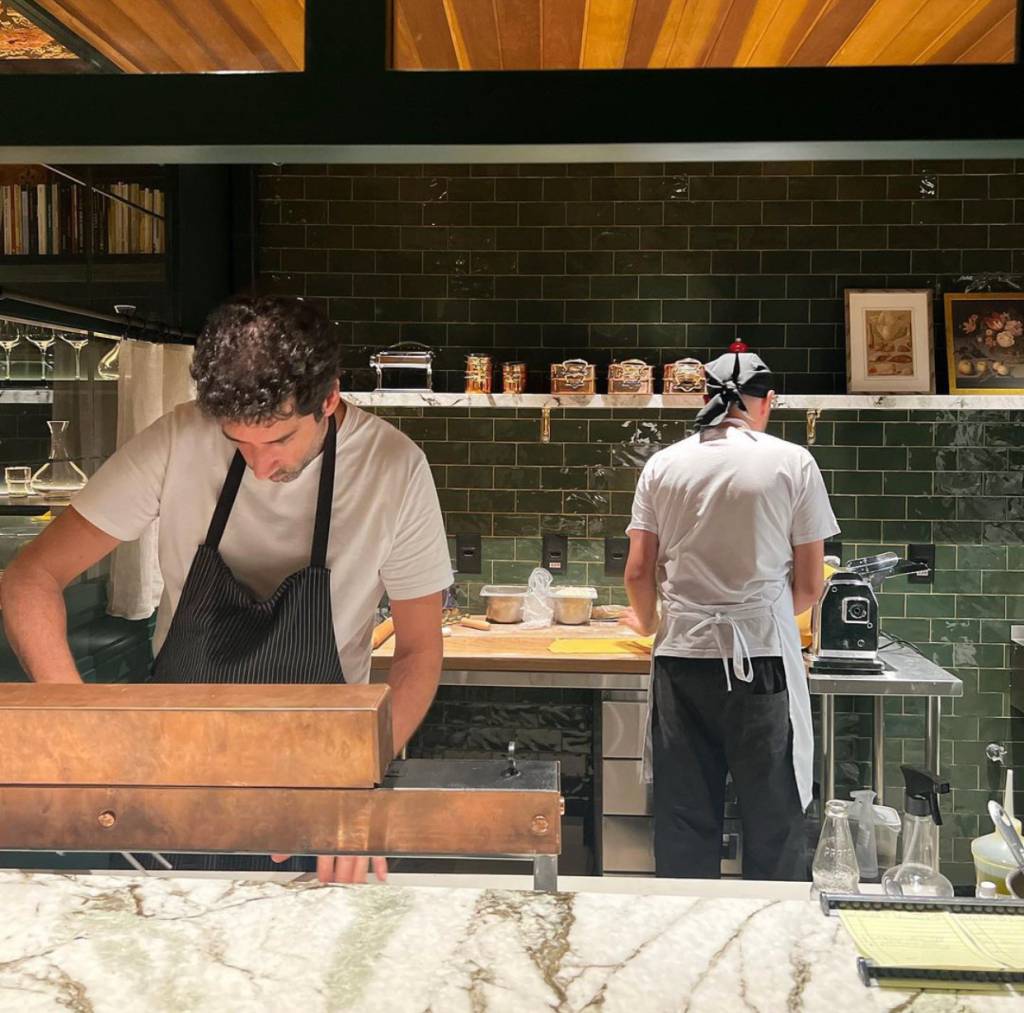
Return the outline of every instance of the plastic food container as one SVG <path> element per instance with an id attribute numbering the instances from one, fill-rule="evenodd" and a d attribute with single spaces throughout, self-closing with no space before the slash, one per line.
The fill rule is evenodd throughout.
<path id="1" fill-rule="evenodd" d="M 553 618 L 556 623 L 568 625 L 587 624 L 590 620 L 594 601 L 597 597 L 597 590 L 592 587 L 553 587 L 550 592 L 550 599 L 553 609 Z"/>
<path id="2" fill-rule="evenodd" d="M 517 623 L 523 620 L 524 605 L 528 589 L 526 585 L 486 585 L 479 594 L 486 604 L 486 617 L 488 621 L 498 623 Z"/>

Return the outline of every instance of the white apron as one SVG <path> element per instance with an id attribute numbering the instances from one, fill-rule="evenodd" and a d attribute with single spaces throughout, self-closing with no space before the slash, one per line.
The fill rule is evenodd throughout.
<path id="1" fill-rule="evenodd" d="M 778 597 L 772 602 L 757 601 L 740 605 L 710 607 L 688 602 L 674 603 L 665 608 L 653 648 L 648 686 L 643 771 L 644 781 L 651 781 L 653 777 L 652 735 L 654 663 L 658 648 L 675 629 L 691 632 L 710 626 L 718 644 L 728 687 L 732 689 L 728 661 L 732 658 L 736 678 L 748 682 L 752 681 L 749 652 L 743 630 L 743 620 L 770 616 L 774 623 L 785 671 L 789 701 L 789 712 L 793 738 L 793 766 L 795 779 L 802 807 L 806 810 L 812 799 L 813 773 L 813 736 L 809 692 L 799 633 L 793 610 L 792 590 L 787 582 Z M 731 634 L 731 651 L 725 640 Z"/>

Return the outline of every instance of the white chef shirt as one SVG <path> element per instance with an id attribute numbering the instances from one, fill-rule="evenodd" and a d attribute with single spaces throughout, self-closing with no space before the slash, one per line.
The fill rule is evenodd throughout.
<path id="1" fill-rule="evenodd" d="M 694 435 L 660 451 L 648 460 L 637 485 L 629 529 L 647 530 L 658 536 L 657 582 L 663 608 L 690 603 L 708 607 L 775 601 L 792 578 L 793 546 L 829 538 L 840 532 L 817 464 L 806 449 L 730 421 Z M 710 624 L 693 636 L 690 623 L 672 622 L 655 653 L 681 657 L 721 657 L 721 649 Z M 770 615 L 742 621 L 751 657 L 781 655 L 781 646 Z"/>
<path id="2" fill-rule="evenodd" d="M 369 677 L 372 629 L 376 608 L 384 591 L 394 600 L 417 598 L 449 587 L 453 578 L 445 531 L 433 479 L 421 449 L 389 423 L 348 404 L 337 437 L 335 482 L 328 552 L 334 632 L 346 681 L 365 682 Z M 121 541 L 136 540 L 154 519 L 159 518 L 159 564 L 164 583 L 155 632 L 154 652 L 162 646 L 197 547 L 203 542 L 235 448 L 192 401 L 169 412 L 118 450 L 96 473 L 71 505 L 92 524 Z M 288 575 L 309 565 L 320 473 L 319 456 L 288 484 L 256 479 L 247 468 L 220 544 L 220 553 L 235 577 L 261 599 L 268 597 Z"/>

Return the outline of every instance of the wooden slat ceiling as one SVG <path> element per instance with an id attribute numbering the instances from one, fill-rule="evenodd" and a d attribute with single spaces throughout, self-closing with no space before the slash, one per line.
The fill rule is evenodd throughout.
<path id="1" fill-rule="evenodd" d="M 1018 0 L 393 0 L 393 66 L 398 69 L 574 69 L 909 65 L 973 63 L 1011 63 L 1014 59 Z"/>
<path id="2" fill-rule="evenodd" d="M 39 27 L 33 24 L 19 12 L 6 8 L 0 2 L 0 60 L 75 60 L 76 56 Z"/>
<path id="3" fill-rule="evenodd" d="M 37 4 L 76 35 L 90 44 L 122 71 L 137 73 L 170 73 L 224 71 L 298 71 L 304 67 L 304 0 L 36 0 Z"/>

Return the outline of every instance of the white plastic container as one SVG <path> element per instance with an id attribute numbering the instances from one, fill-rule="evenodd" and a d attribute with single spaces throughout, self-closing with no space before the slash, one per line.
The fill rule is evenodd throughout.
<path id="1" fill-rule="evenodd" d="M 550 598 L 553 609 L 553 618 L 556 623 L 568 625 L 582 625 L 590 622 L 594 601 L 598 596 L 596 588 L 576 586 L 572 587 L 551 587 Z"/>
<path id="2" fill-rule="evenodd" d="M 496 623 L 517 623 L 523 620 L 524 607 L 528 589 L 526 585 L 486 585 L 479 594 L 485 603 L 487 620 Z"/>

